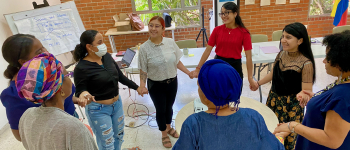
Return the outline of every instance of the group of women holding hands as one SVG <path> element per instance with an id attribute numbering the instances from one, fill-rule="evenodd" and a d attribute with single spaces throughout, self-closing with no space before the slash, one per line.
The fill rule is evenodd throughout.
<path id="1" fill-rule="evenodd" d="M 323 43 L 326 47 L 326 57 L 323 62 L 328 75 L 339 77 L 336 81 L 317 93 L 313 93 L 312 88 L 316 78 L 315 65 L 308 34 L 304 25 L 300 23 L 293 23 L 285 26 L 280 42 L 283 48 L 277 55 L 272 71 L 259 81 L 253 80 L 252 45 L 249 30 L 245 27 L 239 14 L 237 5 L 231 1 L 222 5 L 220 16 L 224 24 L 215 28 L 211 34 L 208 44 L 196 69 L 190 72 L 179 59 L 184 55 L 173 39 L 164 37 L 165 25 L 163 18 L 156 16 L 149 21 L 149 39 L 140 46 L 138 60 L 140 72 L 140 81 L 139 85 L 125 77 L 104 44 L 102 34 L 94 30 L 88 30 L 83 32 L 73 54 L 77 64 L 74 70 L 74 85 L 68 77 L 71 73 L 67 72 L 61 62 L 48 52 L 38 39 L 31 35 L 17 34 L 7 38 L 2 47 L 3 57 L 9 64 L 3 75 L 10 80 L 9 85 L 1 94 L 1 100 L 6 109 L 7 117 L 13 133 L 17 140 L 21 141 L 26 149 L 96 149 L 105 150 L 113 149 L 120 150 L 123 142 L 124 130 L 124 115 L 122 99 L 119 93 L 119 82 L 137 91 L 139 95 L 149 94 L 155 106 L 157 123 L 162 135 L 161 141 L 164 147 L 182 150 L 199 149 L 203 150 L 224 149 L 288 149 L 305 150 L 350 149 L 350 91 L 350 31 L 328 35 L 324 38 Z M 198 78 L 198 93 L 202 103 L 208 106 L 208 111 L 197 113 L 187 118 L 182 127 L 181 136 L 171 126 L 173 111 L 172 107 L 176 97 L 178 85 L 177 68 L 192 78 Z M 250 89 L 256 91 L 260 85 L 273 81 L 266 104 L 276 115 L 280 123 L 273 133 L 269 132 L 261 115 L 252 109 L 238 107 L 242 89 L 243 73 L 241 59 L 242 48 L 244 48 L 247 61 L 247 75 Z M 89 130 L 77 119 L 74 104 L 84 106 L 89 123 L 96 138 L 97 147 Z M 214 60 L 207 61 L 213 47 L 216 47 Z M 173 147 L 169 135 L 179 139 Z M 307 109 L 304 116 L 305 105 Z"/>

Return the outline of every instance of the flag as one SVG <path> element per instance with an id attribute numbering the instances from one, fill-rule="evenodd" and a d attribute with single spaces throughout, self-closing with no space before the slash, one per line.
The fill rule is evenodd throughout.
<path id="1" fill-rule="evenodd" d="M 347 20 L 348 10 L 349 0 L 335 0 L 334 3 L 333 9 L 331 15 L 331 16 L 335 18 L 334 19 L 333 25 L 335 26 L 339 26 L 346 25 Z"/>

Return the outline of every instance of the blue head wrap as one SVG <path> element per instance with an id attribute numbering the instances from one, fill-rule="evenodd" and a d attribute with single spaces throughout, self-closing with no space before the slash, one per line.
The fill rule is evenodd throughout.
<path id="1" fill-rule="evenodd" d="M 241 93 L 242 80 L 239 74 L 231 65 L 226 62 L 222 60 L 217 59 L 213 59 L 206 62 L 201 68 L 200 72 L 198 76 L 198 82 L 201 89 L 208 100 L 214 103 L 215 106 L 217 106 L 217 110 L 220 106 L 226 105 L 233 101 L 237 107 L 238 106 Z"/>

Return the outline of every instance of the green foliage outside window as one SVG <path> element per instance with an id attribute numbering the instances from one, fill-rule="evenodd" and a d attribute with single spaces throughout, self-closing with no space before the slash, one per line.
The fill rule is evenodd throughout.
<path id="1" fill-rule="evenodd" d="M 333 7 L 333 0 L 310 0 L 310 10 L 309 14 L 310 16 L 315 15 L 331 14 Z M 348 11 L 350 14 L 350 4 L 349 7 Z"/>
<path id="2" fill-rule="evenodd" d="M 180 26 L 199 25 L 200 23 L 200 14 L 199 9 L 189 10 L 182 10 L 181 7 L 181 0 L 151 0 L 152 2 L 152 11 L 162 11 L 167 12 L 166 10 L 173 10 L 180 9 L 177 11 L 170 11 L 168 12 L 169 14 L 172 18 L 176 25 L 176 26 Z M 136 11 L 150 11 L 149 7 L 148 0 L 135 0 L 135 7 Z M 141 14 L 140 16 L 145 25 L 147 25 L 149 21 L 153 16 L 157 16 L 157 15 L 162 17 L 164 15 L 161 13 L 149 13 L 145 14 Z M 185 7 L 198 6 L 198 0 L 183 0 L 185 4 Z"/>

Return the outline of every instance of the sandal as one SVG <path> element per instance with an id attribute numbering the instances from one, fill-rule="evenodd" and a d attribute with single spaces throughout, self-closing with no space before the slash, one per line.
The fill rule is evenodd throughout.
<path id="1" fill-rule="evenodd" d="M 167 146 L 165 145 L 169 143 L 171 144 L 171 142 L 169 136 L 165 136 L 167 137 L 162 137 L 162 143 L 165 148 L 171 148 L 172 146 L 173 145 Z M 169 141 L 166 141 L 167 138 Z"/>
<path id="2" fill-rule="evenodd" d="M 177 138 L 179 138 L 174 136 L 177 134 L 177 133 L 175 129 L 173 128 L 172 128 L 166 132 L 172 136 L 172 137 Z"/>

